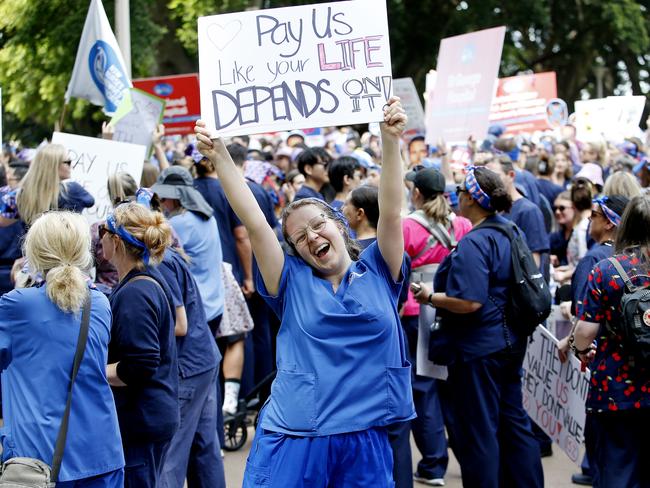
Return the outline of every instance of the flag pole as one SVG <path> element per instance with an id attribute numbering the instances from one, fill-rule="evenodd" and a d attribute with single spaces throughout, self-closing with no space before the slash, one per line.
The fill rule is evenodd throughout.
<path id="1" fill-rule="evenodd" d="M 65 100 L 64 104 L 59 121 L 55 124 L 55 131 L 61 131 L 63 128 L 66 114 L 68 106 L 68 102 L 66 101 Z"/>

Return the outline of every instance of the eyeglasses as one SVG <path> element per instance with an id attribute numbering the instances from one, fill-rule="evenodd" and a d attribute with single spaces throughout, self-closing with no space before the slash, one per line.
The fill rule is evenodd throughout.
<path id="1" fill-rule="evenodd" d="M 72 162 L 72 161 L 68 159 L 68 160 L 61 161 L 63 162 L 61 163 L 69 166 L 71 166 Z"/>
<path id="2" fill-rule="evenodd" d="M 321 232 L 325 227 L 327 223 L 327 218 L 325 214 L 320 214 L 320 215 L 311 219 L 304 228 L 293 233 L 289 238 L 290 242 L 296 247 L 304 245 L 308 239 L 308 232 L 311 231 L 315 233 Z"/>
<path id="3" fill-rule="evenodd" d="M 571 208 L 563 205 L 553 206 L 553 211 L 556 212 L 558 211 L 563 212 L 569 208 Z"/>
<path id="4" fill-rule="evenodd" d="M 102 239 L 103 239 L 104 235 L 109 234 L 115 234 L 105 225 L 107 224 L 100 224 L 98 227 L 99 238 Z"/>
<path id="5" fill-rule="evenodd" d="M 467 189 L 462 187 L 461 185 L 457 185 L 456 188 L 456 195 L 459 196 L 460 196 L 460 194 L 464 192 L 468 192 L 468 190 Z"/>

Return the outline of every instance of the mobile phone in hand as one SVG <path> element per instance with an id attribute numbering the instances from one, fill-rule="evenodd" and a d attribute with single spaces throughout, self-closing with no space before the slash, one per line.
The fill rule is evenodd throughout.
<path id="1" fill-rule="evenodd" d="M 416 294 L 420 292 L 421 290 L 421 285 L 420 285 L 416 283 L 412 283 L 410 286 L 411 291 Z"/>

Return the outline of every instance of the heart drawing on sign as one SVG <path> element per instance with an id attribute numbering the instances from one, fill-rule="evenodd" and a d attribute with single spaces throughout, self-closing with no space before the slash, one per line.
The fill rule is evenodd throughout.
<path id="1" fill-rule="evenodd" d="M 242 23 L 238 20 L 234 20 L 224 25 L 218 24 L 212 24 L 208 26 L 207 31 L 208 37 L 214 46 L 220 51 L 222 51 L 232 42 L 242 29 Z"/>

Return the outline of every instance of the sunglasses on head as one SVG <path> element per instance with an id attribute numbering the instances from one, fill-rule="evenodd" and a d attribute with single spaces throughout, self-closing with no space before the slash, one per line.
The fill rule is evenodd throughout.
<path id="1" fill-rule="evenodd" d="M 107 233 L 110 234 L 114 234 L 107 226 L 106 224 L 100 224 L 98 227 L 98 231 L 100 239 L 102 239 Z"/>

